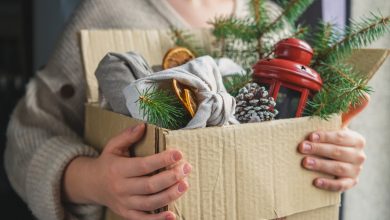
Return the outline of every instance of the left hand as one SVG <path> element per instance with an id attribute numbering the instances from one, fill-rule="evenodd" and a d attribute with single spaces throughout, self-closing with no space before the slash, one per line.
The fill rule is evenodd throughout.
<path id="1" fill-rule="evenodd" d="M 333 179 L 320 177 L 315 179 L 313 183 L 317 187 L 325 190 L 343 192 L 351 188 L 357 184 L 359 175 L 362 169 L 362 166 L 366 158 L 366 156 L 363 150 L 365 143 L 365 138 L 358 133 L 345 128 L 341 130 L 328 132 L 322 131 L 318 131 L 310 134 L 307 140 L 300 143 L 298 149 L 305 156 L 302 162 L 303 167 L 309 170 L 316 171 L 332 175 L 337 177 Z"/>

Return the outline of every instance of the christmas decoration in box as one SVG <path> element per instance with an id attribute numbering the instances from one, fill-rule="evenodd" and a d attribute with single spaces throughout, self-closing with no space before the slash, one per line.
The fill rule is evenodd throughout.
<path id="1" fill-rule="evenodd" d="M 295 219 L 303 220 L 310 219 L 337 219 L 339 206 L 339 195 L 318 190 L 312 186 L 312 181 L 318 174 L 308 172 L 301 168 L 300 163 L 302 156 L 296 152 L 296 145 L 310 132 L 316 129 L 338 129 L 340 125 L 340 117 L 332 117 L 327 120 L 320 120 L 315 116 L 290 119 L 276 120 L 268 122 L 189 130 L 167 130 L 151 125 L 147 126 L 145 137 L 132 148 L 133 155 L 140 156 L 147 156 L 174 147 L 183 151 L 187 160 L 194 165 L 194 170 L 188 181 L 192 186 L 190 191 L 184 197 L 167 207 L 183 219 L 216 219 L 216 216 L 236 216 L 239 220 L 256 216 L 265 219 L 273 219 L 285 216 L 290 220 Z M 102 109 L 94 103 L 98 102 L 97 82 L 94 74 L 98 64 L 105 55 L 111 51 L 123 52 L 128 51 L 135 51 L 143 55 L 152 66 L 160 65 L 165 53 L 175 44 L 170 40 L 170 30 L 149 30 L 145 31 L 129 30 L 93 30 L 81 32 L 82 50 L 87 79 L 88 103 L 86 107 L 85 138 L 86 143 L 101 150 L 109 139 L 128 127 L 142 122 L 123 115 Z M 388 50 L 366 49 L 353 52 L 350 63 L 365 74 L 372 76 L 388 55 Z M 157 41 L 161 44 L 134 44 L 130 39 L 139 36 L 145 36 L 145 42 Z M 107 210 L 107 219 L 120 219 L 111 212 Z M 198 35 L 208 36 L 202 32 Z M 238 185 L 230 185 L 237 181 Z M 210 42 L 205 37 L 204 42 Z M 364 56 L 365 60 L 359 59 Z M 125 40 L 114 40 L 120 38 Z"/>
<path id="2" fill-rule="evenodd" d="M 96 83 L 91 75 L 100 59 L 109 51 L 122 52 L 114 54 L 115 59 L 107 63 L 126 64 L 119 67 L 132 72 L 130 79 L 116 88 L 122 96 L 118 99 L 120 104 L 118 109 L 133 117 L 144 120 L 161 127 L 148 126 L 146 137 L 138 146 L 135 155 L 144 156 L 174 147 L 181 147 L 190 162 L 200 168 L 189 181 L 198 183 L 196 189 L 168 208 L 175 211 L 181 219 L 214 219 L 218 216 L 236 216 L 241 219 L 256 216 L 262 219 L 272 219 L 286 216 L 290 219 L 337 219 L 339 195 L 318 191 L 311 184 L 313 176 L 299 168 L 301 156 L 296 153 L 296 145 L 313 128 L 336 129 L 340 126 L 338 118 L 331 114 L 346 112 L 350 107 L 358 104 L 371 89 L 366 85 L 368 77 L 357 73 L 358 65 L 351 65 L 346 62 L 339 62 L 349 56 L 354 48 L 365 46 L 388 31 L 389 17 L 372 16 L 360 23 L 355 23 L 342 34 L 329 24 L 320 24 L 312 42 L 314 50 L 310 50 L 307 44 L 292 38 L 299 38 L 305 34 L 305 28 L 299 27 L 289 36 L 284 36 L 273 43 L 265 39 L 271 32 L 280 30 L 293 23 L 312 1 L 279 1 L 284 9 L 276 19 L 268 19 L 263 1 L 252 0 L 250 4 L 252 12 L 247 18 L 218 18 L 214 21 L 212 34 L 216 42 L 211 39 L 204 40 L 206 47 L 190 42 L 184 31 L 173 29 L 175 46 L 165 31 L 127 32 L 119 35 L 94 32 L 82 32 L 83 54 L 89 85 L 89 101 L 96 100 Z M 106 141 L 121 129 L 138 121 L 87 105 L 86 141 L 95 147 L 103 147 Z M 102 44 L 97 49 L 90 45 L 94 36 L 101 40 L 111 36 L 132 37 L 136 36 L 151 37 L 162 44 L 151 45 L 147 44 L 136 45 L 122 40 L 114 45 Z M 273 122 L 189 130 L 167 130 L 163 128 L 177 129 L 196 124 L 193 128 L 234 123 L 234 116 L 240 123 L 267 121 L 279 117 L 283 118 L 301 116 L 319 116 L 330 121 L 308 118 L 277 120 Z M 241 180 L 243 184 L 257 183 L 261 185 L 250 188 L 261 190 L 256 195 L 236 185 L 231 188 L 225 184 L 226 180 Z M 225 88 L 221 83 L 223 69 L 222 60 L 236 66 L 239 74 L 224 74 Z M 253 179 L 246 169 L 257 166 L 273 168 L 256 170 L 261 178 Z M 382 51 L 377 51 L 374 63 L 379 65 L 389 53 Z M 213 161 L 222 166 L 223 173 L 213 174 Z M 108 101 L 111 109 L 117 106 L 107 99 L 110 92 L 104 92 L 104 106 Z M 212 209 L 214 203 L 230 208 L 219 214 L 218 207 Z M 134 51 L 146 57 L 136 56 L 128 59 L 126 51 Z M 207 114 L 196 114 L 204 110 L 202 102 L 208 103 Z M 235 169 L 226 170 L 233 159 L 236 163 Z M 221 103 L 218 97 L 223 97 L 224 109 L 214 103 Z M 235 206 L 230 206 L 225 199 L 236 200 Z M 299 198 L 288 192 L 303 192 Z M 220 112 L 215 119 L 212 114 L 217 108 Z M 257 138 L 262 138 L 264 145 L 258 146 Z M 249 155 L 263 158 L 268 164 Z M 208 77 L 204 78 L 198 74 L 205 72 Z M 196 67 L 208 69 L 196 72 Z M 208 149 L 204 149 L 205 143 L 201 140 L 206 140 Z M 203 57 L 209 54 L 215 59 Z M 157 69 L 163 70 L 157 73 L 152 72 Z M 112 129 L 102 131 L 106 126 Z M 212 184 L 213 190 L 207 190 Z M 215 158 L 222 158 L 218 163 Z M 231 158 L 227 162 L 223 158 Z M 250 203 L 245 202 L 249 197 Z M 266 179 L 275 181 L 270 183 Z"/>
<path id="3" fill-rule="evenodd" d="M 300 26 L 294 28 L 294 22 L 313 1 L 279 1 L 282 8 L 280 15 L 272 20 L 266 12 L 266 1 L 252 0 L 249 5 L 252 13 L 243 19 L 232 16 L 216 18 L 211 24 L 213 25 L 212 33 L 216 40 L 205 48 L 192 42 L 194 38 L 183 31 L 173 28 L 172 33 L 177 46 L 187 46 L 171 48 L 164 56 L 161 67 L 166 70 L 158 73 L 159 77 L 151 76 L 153 72 L 151 67 L 136 69 L 134 65 L 149 66 L 142 57 L 133 59 L 124 55 L 117 55 L 119 59 L 124 57 L 131 67 L 128 72 L 140 71 L 128 75 L 128 79 L 139 79 L 136 81 L 149 81 L 139 88 L 135 88 L 139 95 L 136 103 L 132 98 L 135 91 L 128 90 L 125 94 L 128 111 L 117 111 L 170 129 L 203 127 L 207 126 L 224 125 L 235 120 L 225 120 L 235 114 L 237 120 L 243 122 L 252 122 L 304 116 L 319 116 L 325 119 L 334 114 L 346 113 L 349 109 L 361 103 L 372 90 L 367 84 L 367 80 L 363 75 L 356 72 L 351 65 L 341 61 L 351 54 L 352 49 L 367 45 L 387 32 L 389 28 L 389 17 L 373 15 L 358 22 L 352 22 L 343 33 L 331 24 L 320 23 L 311 36 L 307 32 L 307 28 Z M 224 78 L 227 91 L 241 103 L 237 107 L 233 101 L 229 106 L 219 106 L 218 99 L 226 103 L 229 98 L 225 95 L 220 99 L 216 98 L 205 100 L 201 95 L 203 90 L 189 82 L 189 78 L 178 81 L 175 74 L 169 76 L 172 86 L 165 86 L 167 79 L 161 76 L 170 72 L 180 73 L 188 61 L 193 66 L 202 55 L 213 55 L 215 63 L 211 61 L 207 65 L 218 67 L 218 75 L 230 75 Z M 108 74 L 110 80 L 106 80 L 102 73 L 107 69 L 104 65 L 114 65 L 105 59 L 101 64 L 103 71 L 97 71 L 103 93 L 123 95 L 118 89 L 107 88 L 106 83 L 112 83 L 114 76 Z M 244 85 L 255 82 L 266 89 L 270 97 L 259 94 L 247 94 Z M 274 44 L 267 38 L 280 30 L 290 30 L 295 29 L 290 38 L 282 39 Z M 222 69 L 226 69 L 226 63 L 218 66 L 217 62 L 224 59 L 238 66 L 236 75 L 223 73 Z M 211 104 L 215 108 L 208 108 L 208 113 L 195 114 L 197 109 L 203 111 L 202 102 Z M 211 112 L 221 108 L 225 110 L 216 114 L 224 114 L 223 118 L 211 119 Z M 293 37 L 310 38 L 314 48 L 304 41 Z M 115 107 L 118 98 L 109 98 L 108 102 Z M 185 75 L 189 76 L 197 70 L 187 68 Z M 218 86 L 217 90 L 209 92 L 219 93 L 225 89 Z M 273 97 L 275 105 L 272 100 L 266 103 L 260 102 Z M 203 117 L 204 123 L 193 123 Z M 212 80 L 221 79 L 210 73 Z M 145 77 L 154 78 L 154 85 Z M 276 34 L 272 40 L 278 39 Z M 251 99 L 243 100 L 245 96 Z"/>
<path id="4" fill-rule="evenodd" d="M 351 55 L 352 49 L 357 49 L 368 45 L 380 37 L 389 32 L 390 17 L 374 13 L 357 21 L 351 21 L 349 26 L 343 30 L 330 23 L 319 22 L 316 28 L 312 30 L 301 25 L 295 26 L 297 20 L 304 11 L 312 4 L 314 0 L 284 1 L 278 1 L 281 10 L 277 17 L 272 18 L 267 10 L 268 2 L 260 0 L 251 0 L 248 5 L 251 12 L 247 17 L 237 17 L 233 16 L 219 17 L 210 22 L 213 26 L 212 33 L 216 40 L 213 48 L 208 50 L 197 43 L 196 37 L 185 31 L 172 28 L 172 34 L 177 45 L 191 48 L 195 54 L 201 55 L 206 53 L 213 54 L 214 58 L 226 57 L 231 58 L 245 69 L 247 74 L 232 77 L 226 81 L 227 90 L 234 96 L 238 93 L 239 89 L 249 82 L 254 81 L 267 84 L 269 93 L 275 99 L 277 104 L 275 108 L 279 111 L 279 118 L 298 116 L 319 116 L 325 119 L 334 114 L 346 113 L 350 108 L 360 104 L 372 90 L 367 84 L 368 77 L 358 71 L 351 65 L 343 60 Z M 298 69 L 294 72 L 293 64 L 289 63 L 289 71 L 281 72 L 288 62 L 280 61 L 274 58 L 294 61 L 302 65 L 301 69 L 311 71 L 297 78 L 297 74 L 302 71 Z M 293 105 L 287 105 L 277 98 L 280 91 L 280 97 L 291 103 L 298 102 Z M 313 49 L 305 42 L 296 38 L 305 39 L 313 45 Z M 286 86 L 279 90 L 282 83 Z M 290 34 L 286 34 L 285 30 L 290 30 Z M 264 65 L 270 60 L 271 65 Z"/>

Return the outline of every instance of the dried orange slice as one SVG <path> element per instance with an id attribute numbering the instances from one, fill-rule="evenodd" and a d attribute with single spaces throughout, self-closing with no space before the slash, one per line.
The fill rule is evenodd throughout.
<path id="1" fill-rule="evenodd" d="M 167 69 L 179 66 L 195 58 L 195 56 L 189 49 L 182 47 L 176 47 L 169 50 L 168 51 L 165 55 L 163 59 L 163 64 L 162 62 L 163 69 Z"/>
<path id="2" fill-rule="evenodd" d="M 182 65 L 195 58 L 194 54 L 186 48 L 182 47 L 176 47 L 169 50 L 164 57 L 162 67 L 163 65 L 163 69 L 167 69 L 175 67 Z M 190 88 L 179 83 L 177 80 L 173 79 L 172 81 L 174 90 L 177 96 L 190 115 L 194 117 L 197 109 L 197 105 L 194 93 L 192 91 Z"/>
<path id="3" fill-rule="evenodd" d="M 197 104 L 195 100 L 193 92 L 187 87 L 182 85 L 178 81 L 174 79 L 173 82 L 173 87 L 177 97 L 178 97 L 181 102 L 191 116 L 192 117 L 194 117 L 195 114 L 197 109 Z"/>

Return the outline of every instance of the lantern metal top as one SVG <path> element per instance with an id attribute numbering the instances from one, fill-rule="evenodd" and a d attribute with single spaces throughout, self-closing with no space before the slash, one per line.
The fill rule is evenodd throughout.
<path id="1" fill-rule="evenodd" d="M 306 42 L 302 40 L 294 38 L 288 38 L 278 42 L 275 47 L 274 53 L 276 58 L 287 59 L 305 65 L 309 65 L 313 56 L 313 50 L 310 45 Z"/>
<path id="2" fill-rule="evenodd" d="M 298 86 L 310 89 L 314 92 L 318 92 L 322 86 L 322 81 L 320 75 L 314 70 L 304 65 L 288 60 L 274 58 L 276 59 L 267 59 L 259 61 L 254 67 L 254 78 L 263 78 L 274 79 L 282 81 L 289 84 L 294 84 Z"/>
<path id="3" fill-rule="evenodd" d="M 274 52 L 276 58 L 272 59 L 264 59 L 259 61 L 254 67 L 254 78 L 265 78 L 279 80 L 289 84 L 294 84 L 300 87 L 307 88 L 314 92 L 318 92 L 322 86 L 322 81 L 320 75 L 314 70 L 307 66 L 311 61 L 313 54 L 313 50 L 308 43 L 302 40 L 293 38 L 290 38 L 279 41 L 277 44 Z"/>

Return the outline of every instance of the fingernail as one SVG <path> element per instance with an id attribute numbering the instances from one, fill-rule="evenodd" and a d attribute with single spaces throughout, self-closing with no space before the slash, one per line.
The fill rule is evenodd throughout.
<path id="1" fill-rule="evenodd" d="M 192 168 L 189 164 L 185 164 L 183 167 L 183 170 L 184 174 L 188 174 L 192 169 Z"/>
<path id="2" fill-rule="evenodd" d="M 178 187 L 178 191 L 181 193 L 185 191 L 187 188 L 187 187 L 186 183 L 182 182 L 183 183 L 180 183 Z"/>
<path id="3" fill-rule="evenodd" d="M 142 124 L 138 124 L 140 125 L 136 125 L 136 126 L 132 128 L 132 132 L 136 132 L 144 125 Z"/>
<path id="4" fill-rule="evenodd" d="M 306 166 L 309 167 L 313 167 L 315 164 L 315 160 L 310 158 L 309 157 L 306 161 Z"/>
<path id="5" fill-rule="evenodd" d="M 319 141 L 320 139 L 320 138 L 319 134 L 315 133 L 313 133 L 312 136 L 312 140 L 315 141 Z"/>
<path id="6" fill-rule="evenodd" d="M 181 160 L 182 158 L 182 154 L 179 152 L 175 151 L 172 156 L 173 160 L 176 162 Z"/>
<path id="7" fill-rule="evenodd" d="M 175 220 L 175 216 L 173 214 L 169 213 L 166 217 L 166 220 Z"/>
<path id="8" fill-rule="evenodd" d="M 323 186 L 324 182 L 323 180 L 319 179 L 315 182 L 316 186 L 321 187 Z"/>
<path id="9" fill-rule="evenodd" d="M 303 152 L 310 152 L 312 148 L 311 144 L 310 144 L 306 142 L 303 144 Z"/>

